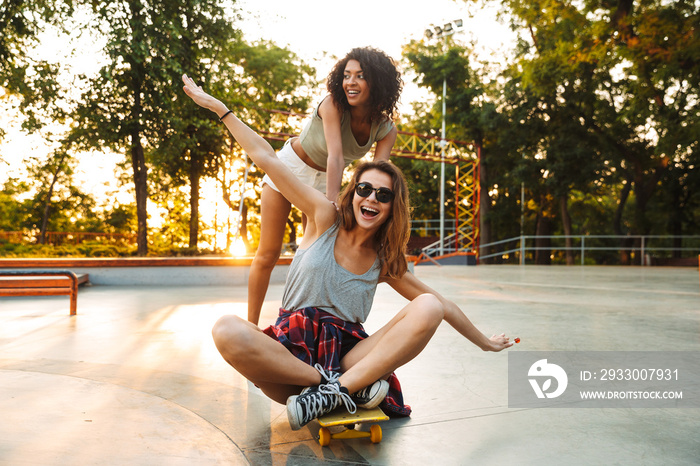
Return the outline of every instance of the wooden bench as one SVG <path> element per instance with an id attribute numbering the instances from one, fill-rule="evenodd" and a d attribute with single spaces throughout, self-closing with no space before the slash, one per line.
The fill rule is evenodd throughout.
<path id="1" fill-rule="evenodd" d="M 21 271 L 0 271 L 0 296 L 27 296 L 50 295 L 66 295 L 70 296 L 70 316 L 77 315 L 77 297 L 79 285 L 87 283 L 89 279 L 88 274 L 77 275 L 73 272 L 64 270 L 38 271 L 32 271 L 25 270 Z"/>

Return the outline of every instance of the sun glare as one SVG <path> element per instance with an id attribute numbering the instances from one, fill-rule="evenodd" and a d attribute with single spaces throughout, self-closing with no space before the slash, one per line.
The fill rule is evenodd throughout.
<path id="1" fill-rule="evenodd" d="M 229 249 L 229 253 L 235 257 L 243 257 L 247 255 L 247 251 L 244 243 L 240 237 L 237 237 L 232 243 Z"/>

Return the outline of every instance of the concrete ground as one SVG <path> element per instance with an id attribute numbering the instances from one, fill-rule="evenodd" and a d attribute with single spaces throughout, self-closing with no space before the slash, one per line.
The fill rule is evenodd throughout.
<path id="1" fill-rule="evenodd" d="M 700 464 L 700 409 L 602 408 L 508 409 L 508 353 L 483 353 L 444 323 L 421 355 L 397 372 L 413 416 L 383 423 L 384 441 L 375 445 L 364 439 L 332 442 L 330 447 L 319 447 L 316 421 L 299 431 L 290 431 L 283 406 L 270 401 L 225 363 L 213 345 L 209 329 L 222 314 L 246 315 L 245 287 L 137 287 L 96 286 L 80 289 L 77 317 L 69 317 L 67 297 L 0 298 L 0 465 L 56 465 L 383 464 L 531 464 L 535 465 L 610 464 L 675 465 Z M 482 266 L 418 266 L 415 275 L 459 304 L 484 333 L 504 332 L 523 341 L 509 351 L 700 351 L 700 288 L 697 268 Z M 381 284 L 366 329 L 371 333 L 385 323 L 405 302 L 393 290 Z M 282 285 L 272 285 L 261 322 L 274 321 L 281 296 Z"/>

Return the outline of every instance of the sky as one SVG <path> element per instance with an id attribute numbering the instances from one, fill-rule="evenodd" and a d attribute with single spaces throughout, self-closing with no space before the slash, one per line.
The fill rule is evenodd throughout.
<path id="1" fill-rule="evenodd" d="M 480 9 L 472 2 L 449 0 L 355 0 L 351 2 L 331 2 L 326 0 L 239 0 L 235 4 L 242 18 L 237 24 L 243 31 L 244 39 L 250 42 L 260 39 L 266 39 L 288 48 L 317 69 L 317 77 L 322 83 L 335 61 L 356 46 L 371 46 L 381 49 L 396 60 L 401 60 L 401 46 L 413 39 L 422 39 L 426 28 L 459 19 L 465 22 L 462 31 L 454 36 L 455 41 L 475 43 L 477 53 L 482 59 L 495 61 L 506 52 L 511 35 L 508 28 L 496 21 L 494 9 Z M 8 133 L 5 141 L 0 144 L 0 151 L 9 165 L 0 162 L 0 184 L 9 176 L 21 177 L 23 172 L 22 156 L 27 153 L 45 158 L 50 150 L 42 139 L 25 135 L 18 130 L 19 122 L 17 115 L 0 115 L 0 123 Z M 117 158 L 85 153 L 75 176 L 84 191 L 99 195 L 118 188 L 113 171 Z M 404 72 L 405 85 L 401 101 L 405 112 L 412 101 L 431 97 L 412 83 L 412 77 Z M 90 58 L 95 46 L 88 45 L 85 54 L 71 59 L 73 69 L 89 73 L 92 66 L 96 72 L 98 62 Z M 46 56 L 61 56 L 61 45 L 48 37 L 42 47 L 42 54 Z"/>
<path id="2" fill-rule="evenodd" d="M 282 46 L 286 45 L 302 56 L 321 58 L 324 52 L 340 57 L 356 46 L 372 46 L 381 49 L 396 59 L 400 58 L 402 44 L 414 39 L 422 39 L 425 29 L 433 24 L 438 25 L 457 19 L 463 19 L 465 23 L 463 38 L 472 36 L 482 44 L 494 45 L 507 35 L 507 28 L 497 25 L 494 20 L 495 15 L 493 10 L 478 9 L 472 2 L 449 0 L 357 0 L 347 3 L 339 3 L 322 0 L 240 0 L 236 3 L 244 13 L 244 29 L 248 38 L 263 38 L 271 40 Z"/>

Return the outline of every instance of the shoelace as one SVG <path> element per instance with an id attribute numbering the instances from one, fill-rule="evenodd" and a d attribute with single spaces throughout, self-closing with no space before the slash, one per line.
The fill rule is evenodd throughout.
<path id="1" fill-rule="evenodd" d="M 314 367 L 328 383 L 333 383 L 337 381 L 341 374 L 337 372 L 331 371 L 330 370 L 326 371 L 319 363 L 316 363 Z"/>
<path id="2" fill-rule="evenodd" d="M 355 393 L 354 396 L 357 399 L 365 399 L 365 398 L 369 399 L 370 397 L 370 392 L 373 387 L 376 383 L 376 382 L 372 384 Z"/>
<path id="3" fill-rule="evenodd" d="M 299 401 L 305 405 L 306 409 L 304 418 L 301 423 L 302 425 L 313 419 L 315 419 L 327 412 L 326 406 L 324 406 L 324 401 L 329 401 L 327 398 L 317 393 L 305 396 L 300 398 Z"/>
<path id="4" fill-rule="evenodd" d="M 318 391 L 323 394 L 339 396 L 341 401 L 345 406 L 347 408 L 348 412 L 352 414 L 356 412 L 356 406 L 350 395 L 340 390 L 340 384 L 336 381 L 335 383 L 331 383 L 319 385 Z"/>
<path id="5" fill-rule="evenodd" d="M 337 372 L 330 371 L 326 371 L 320 364 L 316 363 L 314 367 L 318 370 L 324 379 L 326 379 L 327 383 L 319 385 L 318 390 L 321 393 L 332 395 L 336 395 L 340 397 L 341 401 L 346 407 L 351 414 L 356 412 L 356 406 L 350 395 L 341 391 L 340 388 L 340 383 L 337 381 L 341 374 Z"/>

